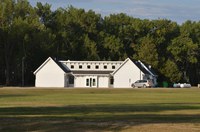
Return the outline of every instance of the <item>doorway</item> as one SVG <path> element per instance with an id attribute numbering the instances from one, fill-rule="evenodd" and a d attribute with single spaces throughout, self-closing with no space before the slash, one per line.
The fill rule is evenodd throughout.
<path id="1" fill-rule="evenodd" d="M 97 85 L 96 78 L 91 78 L 93 77 L 89 78 L 86 78 L 86 87 L 97 87 Z"/>

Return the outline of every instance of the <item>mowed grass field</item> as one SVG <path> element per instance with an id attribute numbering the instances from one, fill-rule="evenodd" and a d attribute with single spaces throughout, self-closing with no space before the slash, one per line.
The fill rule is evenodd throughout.
<path id="1" fill-rule="evenodd" d="M 60 89 L 52 88 L 43 89 L 35 88 L 0 88 L 0 131 L 4 132 L 9 131 L 19 132 L 24 131 L 42 131 L 40 132 L 55 131 L 77 131 L 81 132 L 88 131 L 120 131 L 159 132 L 164 131 L 177 132 L 200 131 L 200 89 L 196 88 L 184 89 L 165 88 L 165 89 L 158 88 L 144 89 L 70 89 L 64 88 Z"/>

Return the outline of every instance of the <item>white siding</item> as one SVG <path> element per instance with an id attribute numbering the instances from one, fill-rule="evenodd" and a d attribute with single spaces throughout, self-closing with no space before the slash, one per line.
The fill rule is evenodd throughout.
<path id="1" fill-rule="evenodd" d="M 50 57 L 33 73 L 36 75 L 35 86 L 38 87 L 80 87 L 78 88 L 91 87 L 106 88 L 110 87 L 117 88 L 130 88 L 132 83 L 133 83 L 138 80 L 143 79 L 143 74 L 139 68 L 128 58 L 124 62 L 120 61 L 60 61 L 66 69 L 71 70 L 73 75 L 74 75 L 74 85 L 69 84 L 69 78 L 68 78 L 71 73 L 65 74 L 65 73 Z M 110 76 L 109 72 L 113 74 L 114 82 L 112 86 L 110 86 L 110 81 L 109 76 Z M 88 71 L 88 73 L 86 74 L 77 74 L 72 72 L 74 71 L 85 71 L 83 72 Z M 98 73 L 102 73 L 104 74 L 95 74 L 97 73 L 89 74 L 93 72 L 94 71 L 101 71 Z M 81 64 L 82 68 L 78 68 Z M 87 83 L 88 86 L 86 86 L 86 81 Z M 106 74 L 102 72 L 107 72 Z M 107 66 L 106 68 L 104 67 Z"/>
<path id="2" fill-rule="evenodd" d="M 36 74 L 35 86 L 38 87 L 64 87 L 65 83 L 65 74 L 63 70 L 62 72 L 62 70 L 51 58 Z"/>
<path id="3" fill-rule="evenodd" d="M 75 82 L 74 87 L 83 88 L 85 87 L 90 88 L 96 88 L 98 83 L 97 76 L 95 75 L 83 75 L 81 76 L 79 75 L 75 77 Z M 86 83 L 86 79 L 89 79 L 89 84 L 87 87 Z"/>
<path id="4" fill-rule="evenodd" d="M 71 70 L 71 71 L 75 70 L 76 71 L 97 71 L 95 70 L 102 71 L 113 71 L 117 69 L 123 62 L 124 61 L 60 61 L 61 63 L 65 65 L 65 67 Z M 79 68 L 79 66 L 82 66 L 82 68 Z M 90 66 L 90 68 L 87 67 Z M 95 67 L 98 66 L 98 68 Z M 104 67 L 105 65 L 106 67 L 106 68 Z M 73 65 L 73 69 L 72 67 Z"/>
<path id="5" fill-rule="evenodd" d="M 98 76 L 98 80 L 99 82 L 98 81 L 99 88 L 108 88 L 109 86 L 109 77 L 100 76 L 99 78 Z"/>
<path id="6" fill-rule="evenodd" d="M 129 59 L 114 75 L 114 88 L 130 88 L 132 83 L 136 82 L 135 81 L 140 79 L 141 77 L 142 79 L 142 74 L 143 74 L 137 66 Z"/>
<path id="7" fill-rule="evenodd" d="M 86 87 L 86 83 L 85 78 L 84 76 L 78 76 L 74 78 L 74 87 L 78 87 L 81 88 Z"/>

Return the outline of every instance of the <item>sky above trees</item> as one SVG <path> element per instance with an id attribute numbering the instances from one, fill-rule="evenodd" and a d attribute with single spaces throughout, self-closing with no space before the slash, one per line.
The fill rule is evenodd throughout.
<path id="1" fill-rule="evenodd" d="M 125 13 L 128 15 L 139 18 L 146 19 L 170 19 L 170 20 L 178 22 L 180 24 L 186 21 L 186 20 L 199 21 L 200 11 L 200 0 L 126 0 L 75 0 L 29 0 L 30 3 L 34 6 L 35 6 L 37 2 L 48 3 L 52 5 L 52 9 L 54 10 L 60 7 L 64 7 L 63 8 L 67 7 L 71 5 L 78 8 L 82 8 L 86 10 L 92 9 L 94 11 L 101 14 L 102 16 L 106 16 L 110 14 L 117 13 Z"/>

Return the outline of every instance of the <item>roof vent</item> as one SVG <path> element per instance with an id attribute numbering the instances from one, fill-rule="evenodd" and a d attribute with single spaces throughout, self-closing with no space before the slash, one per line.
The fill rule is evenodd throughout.
<path id="1" fill-rule="evenodd" d="M 149 65 L 149 69 L 151 69 L 151 65 Z"/>

